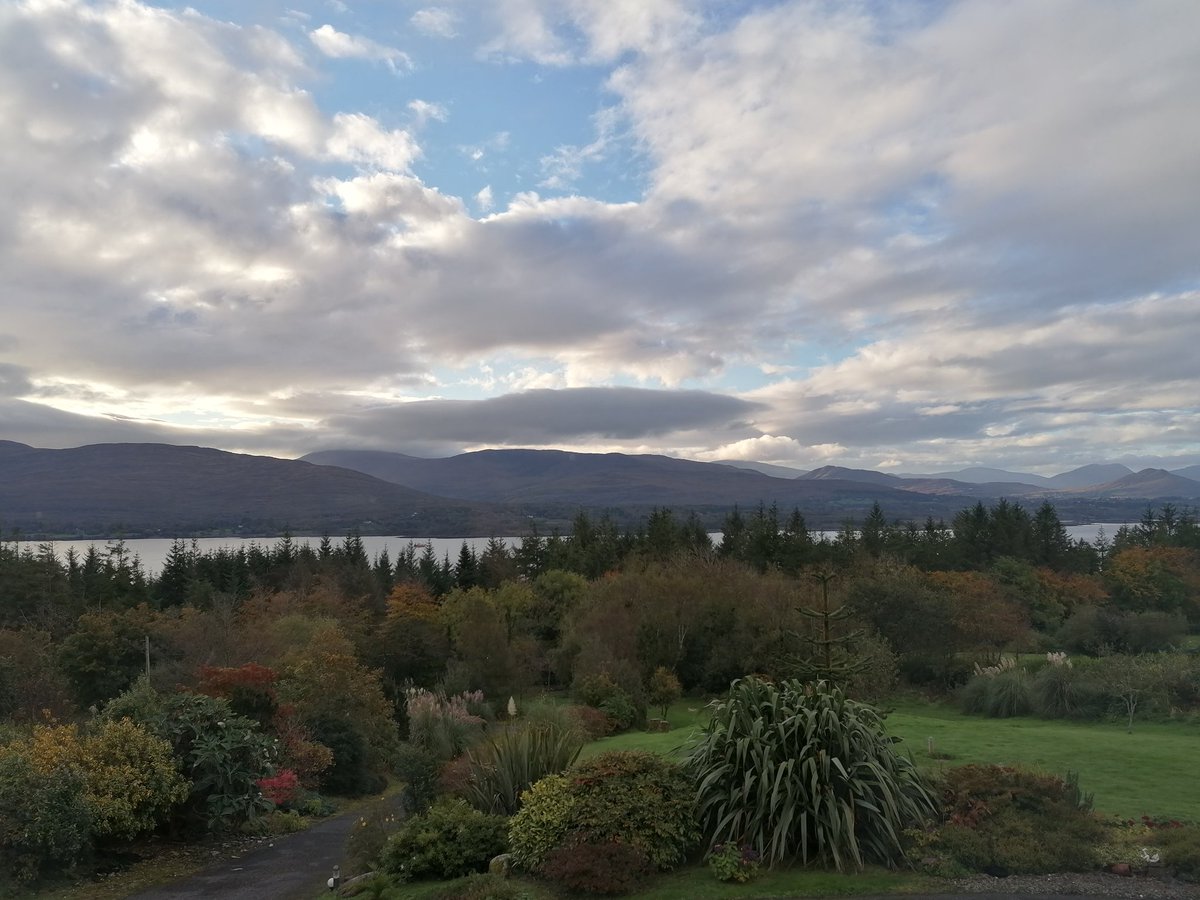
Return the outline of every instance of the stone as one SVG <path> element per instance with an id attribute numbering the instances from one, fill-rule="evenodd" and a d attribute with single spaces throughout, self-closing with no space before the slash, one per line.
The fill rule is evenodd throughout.
<path id="1" fill-rule="evenodd" d="M 508 878 L 512 869 L 512 858 L 511 854 L 505 853 L 494 857 L 489 863 L 488 870 L 490 874 L 500 878 Z"/>

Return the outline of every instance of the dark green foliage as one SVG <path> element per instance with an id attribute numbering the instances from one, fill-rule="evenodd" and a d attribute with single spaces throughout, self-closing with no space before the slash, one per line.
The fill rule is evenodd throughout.
<path id="1" fill-rule="evenodd" d="M 106 611 L 83 614 L 76 624 L 75 631 L 63 641 L 60 654 L 60 665 L 70 684 L 76 699 L 82 707 L 102 703 L 124 691 L 144 669 L 144 643 L 146 632 L 131 613 Z"/>
<path id="2" fill-rule="evenodd" d="M 379 799 L 371 802 L 359 813 L 346 841 L 342 864 L 343 874 L 350 876 L 362 874 L 376 869 L 384 846 L 400 826 L 402 816 L 392 799 Z"/>
<path id="3" fill-rule="evenodd" d="M 423 811 L 428 808 L 437 796 L 440 764 L 437 758 L 427 749 L 408 742 L 401 742 L 392 755 L 392 771 L 405 785 L 405 794 L 406 808 L 410 813 Z"/>
<path id="4" fill-rule="evenodd" d="M 758 873 L 761 863 L 761 855 L 750 845 L 730 842 L 713 846 L 707 857 L 708 866 L 718 881 L 727 882 L 745 883 L 753 879 Z"/>
<path id="5" fill-rule="evenodd" d="M 659 710 L 662 718 L 666 719 L 669 706 L 682 697 L 682 687 L 677 676 L 670 669 L 661 666 L 656 668 L 650 679 L 647 689 L 647 701 Z"/>
<path id="6" fill-rule="evenodd" d="M 1200 825 L 1189 824 L 1176 828 L 1165 828 L 1156 830 L 1153 841 L 1162 851 L 1162 860 L 1165 866 L 1178 877 L 1189 882 L 1200 882 Z"/>
<path id="7" fill-rule="evenodd" d="M 555 848 L 548 854 L 542 867 L 542 875 L 553 883 L 570 891 L 587 894 L 616 895 L 633 892 L 655 870 L 644 852 L 635 847 L 614 841 L 593 842 L 589 841 Z"/>
<path id="8" fill-rule="evenodd" d="M 578 730 L 572 727 L 563 728 L 545 724 L 534 724 L 530 726 L 506 729 L 468 752 L 471 769 L 471 777 L 467 787 L 466 798 L 471 805 L 485 812 L 512 815 L 519 809 L 522 795 L 531 785 L 547 775 L 562 772 L 575 762 L 583 745 L 583 740 Z"/>
<path id="9" fill-rule="evenodd" d="M 963 689 L 960 700 L 964 712 L 995 718 L 1006 718 L 1028 715 L 1033 711 L 1033 699 L 1028 674 L 1022 669 L 1011 669 L 992 675 L 976 675 Z"/>
<path id="10" fill-rule="evenodd" d="M 645 707 L 623 688 L 606 672 L 581 678 L 574 688 L 574 694 L 581 703 L 599 709 L 607 715 L 613 724 L 615 731 L 624 731 L 645 720 Z"/>
<path id="11" fill-rule="evenodd" d="M 448 879 L 486 870 L 488 864 L 493 857 L 506 851 L 506 820 L 502 817 L 479 812 L 460 800 L 441 800 L 424 813 L 412 817 L 405 821 L 385 845 L 380 858 L 381 869 L 401 881 L 417 880 L 427 878 Z"/>
<path id="12" fill-rule="evenodd" d="M 233 712 L 228 701 L 203 695 L 184 693 L 159 695 L 145 679 L 140 679 L 130 690 L 115 698 L 105 708 L 103 718 L 114 721 L 126 716 L 168 742 L 184 776 L 191 784 L 189 797 L 175 812 L 172 825 L 189 830 L 224 831 L 241 825 L 270 810 L 273 805 L 262 797 L 256 781 L 270 774 L 275 752 L 274 741 L 261 731 L 257 723 Z"/>
<path id="13" fill-rule="evenodd" d="M 48 773 L 39 773 L 29 760 L 14 752 L 0 752 L 0 874 L 19 883 L 33 881 L 43 874 L 62 874 L 79 862 L 89 848 L 91 819 L 83 794 L 84 786 L 82 776 L 63 769 Z"/>
<path id="14" fill-rule="evenodd" d="M 176 694 L 165 699 L 162 724 L 175 756 L 182 761 L 183 775 L 191 781 L 191 791 L 182 811 L 187 824 L 202 824 L 209 831 L 229 830 L 270 810 L 271 804 L 260 795 L 256 782 L 270 773 L 274 751 L 271 739 L 261 732 L 256 723 L 232 712 L 225 701 L 191 694 Z"/>
<path id="15" fill-rule="evenodd" d="M 806 863 L 813 858 L 843 869 L 871 862 L 890 863 L 902 860 L 901 830 L 932 815 L 935 805 L 932 795 L 911 760 L 900 755 L 884 730 L 881 715 L 871 707 L 846 698 L 841 690 L 823 683 L 785 682 L 775 685 L 752 677 L 734 682 L 726 699 L 718 704 L 700 742 L 686 761 L 695 783 L 702 834 L 712 842 L 744 841 L 762 849 L 764 859 L 771 865 L 796 858 Z"/>
<path id="16" fill-rule="evenodd" d="M 1104 834 L 1102 826 L 1090 811 L 1090 798 L 1082 794 L 1074 777 L 1067 779 L 1000 766 L 969 765 L 950 770 L 945 777 L 944 811 L 945 823 L 936 832 L 932 845 L 938 852 L 964 868 L 996 875 L 1088 870 L 1094 863 L 1094 847 Z"/>
<path id="17" fill-rule="evenodd" d="M 1086 605 L 1078 608 L 1057 631 L 1056 639 L 1059 645 L 1072 652 L 1094 655 L 1110 652 L 1136 653 L 1155 652 L 1167 649 L 1180 641 L 1187 631 L 1187 620 L 1183 616 L 1158 611 L 1142 612 L 1126 612 L 1110 606 L 1096 606 Z"/>
<path id="18" fill-rule="evenodd" d="M 562 776 L 550 776 L 534 785 L 510 825 L 510 846 L 517 863 L 532 871 L 538 870 L 551 848 L 575 844 L 617 842 L 637 848 L 658 868 L 667 869 L 681 861 L 698 837 L 694 816 L 693 785 L 684 770 L 656 754 L 641 752 L 608 752 L 581 763 Z"/>
<path id="19" fill-rule="evenodd" d="M 320 716 L 306 723 L 311 732 L 313 740 L 330 748 L 333 754 L 333 764 L 321 774 L 321 789 L 336 796 L 355 797 L 378 792 L 386 786 L 386 779 L 370 771 L 367 765 L 368 754 L 366 740 L 351 722 L 329 716 Z"/>
<path id="20" fill-rule="evenodd" d="M 1031 690 L 1031 697 L 1036 714 L 1047 719 L 1074 717 L 1080 709 L 1081 696 L 1077 688 L 1077 677 L 1073 668 L 1064 664 L 1044 666 L 1032 679 Z"/>

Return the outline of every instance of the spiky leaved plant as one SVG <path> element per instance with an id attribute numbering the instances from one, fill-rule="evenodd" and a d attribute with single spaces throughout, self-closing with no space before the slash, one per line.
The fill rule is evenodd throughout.
<path id="1" fill-rule="evenodd" d="M 532 723 L 523 727 L 506 729 L 466 753 L 470 761 L 471 776 L 464 799 L 482 812 L 512 815 L 520 808 L 522 794 L 534 783 L 546 776 L 562 772 L 575 762 L 582 748 L 583 739 L 579 731 L 572 727 L 562 727 L 546 723 Z"/>
<path id="2" fill-rule="evenodd" d="M 892 863 L 902 859 L 901 831 L 933 814 L 936 800 L 912 761 L 899 753 L 883 727 L 882 716 L 871 706 L 848 699 L 840 689 L 825 682 L 784 681 L 776 685 L 753 677 L 735 680 L 726 699 L 714 704 L 712 719 L 685 762 L 697 784 L 697 807 L 703 833 L 710 843 L 742 842 L 758 849 L 769 866 L 791 859 L 819 860 L 842 870 L 871 862 Z"/>

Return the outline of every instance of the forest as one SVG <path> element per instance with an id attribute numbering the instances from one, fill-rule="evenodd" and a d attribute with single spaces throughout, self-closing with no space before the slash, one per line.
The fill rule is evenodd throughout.
<path id="1" fill-rule="evenodd" d="M 715 545 L 699 521 L 659 508 L 633 530 L 580 512 L 569 535 L 530 533 L 513 547 L 494 539 L 478 554 L 465 544 L 455 560 L 411 544 L 396 558 L 368 558 L 356 533 L 307 546 L 287 536 L 246 549 L 201 552 L 186 540 L 176 541 L 160 573 L 148 575 L 119 541 L 60 559 L 49 543 L 34 551 L 0 542 L 0 838 L 8 876 L 27 884 L 92 865 L 116 849 L 157 835 L 192 838 L 250 828 L 286 830 L 332 809 L 329 798 L 369 795 L 398 778 L 419 810 L 446 792 L 490 815 L 518 813 L 534 780 L 480 794 L 477 741 L 509 738 L 516 709 L 566 710 L 580 739 L 653 726 L 682 695 L 705 699 L 743 691 L 747 703 L 764 703 L 760 691 L 823 684 L 850 703 L 882 703 L 907 691 L 950 700 L 972 714 L 1137 721 L 1145 717 L 1194 716 L 1200 708 L 1200 665 L 1185 649 L 1200 625 L 1200 525 L 1193 511 L 1166 505 L 1095 543 L 1071 540 L 1049 502 L 1032 511 L 1002 500 L 964 509 L 949 521 L 897 522 L 879 508 L 831 537 L 813 536 L 799 510 L 783 515 L 775 507 L 731 512 Z M 843 865 L 836 834 L 827 843 L 802 841 L 792 851 Z M 764 831 L 754 854 L 769 853 L 776 832 Z M 54 814 L 33 822 L 31 805 Z M 523 745 L 522 758 L 550 753 Z"/>

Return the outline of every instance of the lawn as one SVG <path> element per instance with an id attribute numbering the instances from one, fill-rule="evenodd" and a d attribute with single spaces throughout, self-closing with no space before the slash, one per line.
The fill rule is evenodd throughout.
<path id="1" fill-rule="evenodd" d="M 1200 821 L 1200 781 L 1192 776 L 1200 749 L 1200 727 L 1183 723 L 1135 723 L 1132 735 L 1117 723 L 1080 723 L 1029 718 L 991 719 L 962 715 L 950 707 L 911 703 L 897 705 L 886 721 L 889 730 L 922 766 L 934 768 L 972 763 L 1009 763 L 1061 774 L 1069 770 L 1078 771 L 1083 789 L 1094 794 L 1096 810 L 1130 819 L 1145 814 Z M 928 738 L 933 738 L 935 754 L 946 753 L 952 758 L 942 761 L 929 757 Z"/>
<path id="2" fill-rule="evenodd" d="M 991 719 L 963 715 L 950 706 L 908 702 L 896 704 L 887 719 L 887 728 L 922 767 L 934 770 L 969 763 L 1008 763 L 1064 775 L 1069 770 L 1079 772 L 1083 789 L 1094 794 L 1096 810 L 1126 818 L 1139 818 L 1142 814 L 1200 821 L 1200 780 L 1190 776 L 1200 757 L 1200 726 L 1183 723 L 1136 723 L 1131 735 L 1118 723 L 1083 723 L 1029 718 Z M 642 749 L 670 755 L 679 752 L 707 719 L 704 701 L 686 700 L 672 706 L 668 716 L 674 730 L 663 733 L 630 732 L 593 742 L 584 747 L 583 757 L 610 750 Z M 930 757 L 927 739 L 932 738 L 934 753 L 949 755 L 949 760 Z"/>

